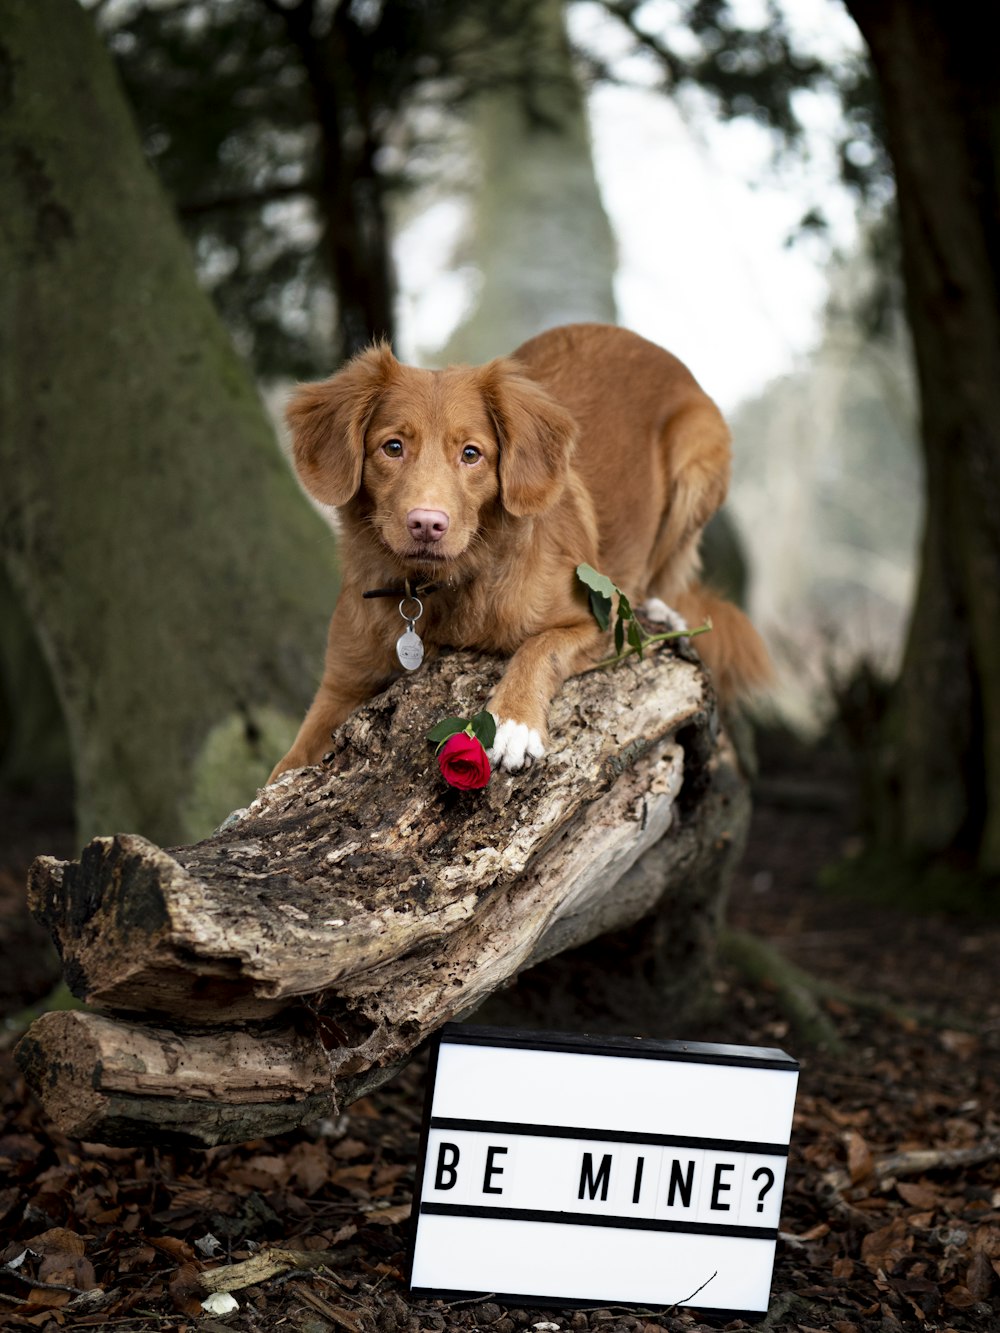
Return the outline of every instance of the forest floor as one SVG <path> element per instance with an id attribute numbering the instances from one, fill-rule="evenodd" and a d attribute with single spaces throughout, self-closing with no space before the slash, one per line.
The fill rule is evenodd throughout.
<path id="1" fill-rule="evenodd" d="M 782 955 L 838 991 L 821 1005 L 839 1035 L 839 1051 L 803 1047 L 774 986 L 723 965 L 716 983 L 720 1011 L 712 1023 L 671 1035 L 783 1047 L 801 1060 L 802 1068 L 769 1315 L 762 1326 L 785 1333 L 883 1333 L 900 1329 L 986 1333 L 1000 1327 L 1000 922 L 922 915 L 833 896 L 823 887 L 823 870 L 851 850 L 850 785 L 842 761 L 779 749 L 765 757 L 750 839 L 731 897 L 729 924 L 773 942 Z M 408 1298 L 403 1277 L 423 1091 L 423 1062 L 337 1119 L 287 1137 L 206 1151 L 116 1148 L 73 1141 L 53 1130 L 15 1073 L 10 1027 L 0 1049 L 0 1324 L 23 1329 L 105 1328 L 118 1333 L 286 1329 L 293 1333 L 457 1333 L 587 1329 L 610 1333 L 695 1333 L 710 1327 L 688 1308 L 670 1311 L 510 1309 L 490 1298 L 446 1304 Z M 0 824 L 21 831 L 0 853 L 0 946 L 5 957 L 0 995 L 10 1013 L 44 990 L 50 965 L 21 912 L 25 867 L 36 852 L 73 855 L 70 824 L 52 803 L 6 802 Z M 257 1266 L 219 1276 L 240 1307 L 228 1316 L 204 1313 L 202 1273 L 249 1261 Z"/>

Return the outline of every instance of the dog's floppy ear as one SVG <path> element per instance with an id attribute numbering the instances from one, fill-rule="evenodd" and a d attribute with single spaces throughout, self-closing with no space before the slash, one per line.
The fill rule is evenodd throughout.
<path id="1" fill-rule="evenodd" d="M 501 359 L 488 363 L 480 372 L 483 397 L 497 433 L 500 449 L 499 471 L 502 503 L 508 512 L 518 517 L 543 513 L 558 499 L 567 478 L 570 458 L 577 440 L 577 425 L 571 414 L 526 374 L 515 361 Z"/>
<path id="2" fill-rule="evenodd" d="M 325 504 L 336 506 L 347 504 L 360 490 L 364 455 L 364 437 L 366 428 L 380 396 L 399 366 L 385 342 L 376 344 L 354 357 L 346 367 L 326 381 L 300 385 L 286 408 L 286 419 L 292 434 L 292 455 L 295 468 L 304 486 L 313 497 Z"/>

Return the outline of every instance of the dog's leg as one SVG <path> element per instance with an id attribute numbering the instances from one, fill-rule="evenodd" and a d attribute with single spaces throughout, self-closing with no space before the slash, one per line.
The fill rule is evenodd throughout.
<path id="1" fill-rule="evenodd" d="M 730 467 L 729 431 L 715 405 L 706 398 L 700 398 L 684 407 L 669 419 L 661 432 L 661 447 L 667 481 L 663 517 L 649 558 L 647 600 L 661 599 L 671 607 L 696 576 L 699 568 L 699 544 L 703 528 L 723 502 L 728 486 Z"/>
<path id="2" fill-rule="evenodd" d="M 510 771 L 518 770 L 544 754 L 547 740 L 547 716 L 552 698 L 565 680 L 591 663 L 600 648 L 604 636 L 594 623 L 545 631 L 529 639 L 514 653 L 500 682 L 490 697 L 487 707 L 497 720 L 497 733 L 489 755 L 492 765 Z"/>
<path id="3" fill-rule="evenodd" d="M 330 622 L 323 678 L 291 748 L 270 774 L 269 782 L 288 770 L 318 763 L 330 748 L 331 734 L 353 710 L 372 697 L 386 684 L 392 673 L 392 665 L 386 645 L 379 636 L 369 616 L 358 614 L 355 605 L 356 596 L 346 592 L 339 599 Z"/>
<path id="4" fill-rule="evenodd" d="M 291 749 L 275 767 L 268 780 L 269 784 L 286 771 L 318 763 L 330 748 L 332 733 L 354 709 L 371 697 L 370 693 L 346 693 L 338 689 L 336 685 L 324 679 L 304 719 Z"/>

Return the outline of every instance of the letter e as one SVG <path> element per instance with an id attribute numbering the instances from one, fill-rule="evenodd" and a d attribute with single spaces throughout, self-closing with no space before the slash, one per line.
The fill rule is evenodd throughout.
<path id="1" fill-rule="evenodd" d="M 722 1182 L 721 1176 L 724 1171 L 735 1171 L 735 1163 L 716 1163 L 714 1174 L 710 1209 L 717 1210 L 730 1210 L 731 1204 L 719 1202 L 721 1192 L 728 1191 L 732 1188 L 730 1184 Z"/>
<path id="2" fill-rule="evenodd" d="M 483 1193 L 492 1194 L 503 1194 L 503 1187 L 491 1185 L 492 1177 L 503 1173 L 503 1166 L 494 1165 L 494 1157 L 501 1154 L 507 1154 L 508 1148 L 499 1146 L 488 1146 L 487 1151 L 483 1187 Z"/>

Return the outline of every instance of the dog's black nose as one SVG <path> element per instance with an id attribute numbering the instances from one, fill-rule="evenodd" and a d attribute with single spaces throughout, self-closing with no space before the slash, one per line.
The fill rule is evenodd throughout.
<path id="1" fill-rule="evenodd" d="M 420 543 L 439 542 L 447 532 L 449 525 L 449 515 L 443 511 L 415 508 L 407 514 L 407 527 L 412 537 Z"/>

